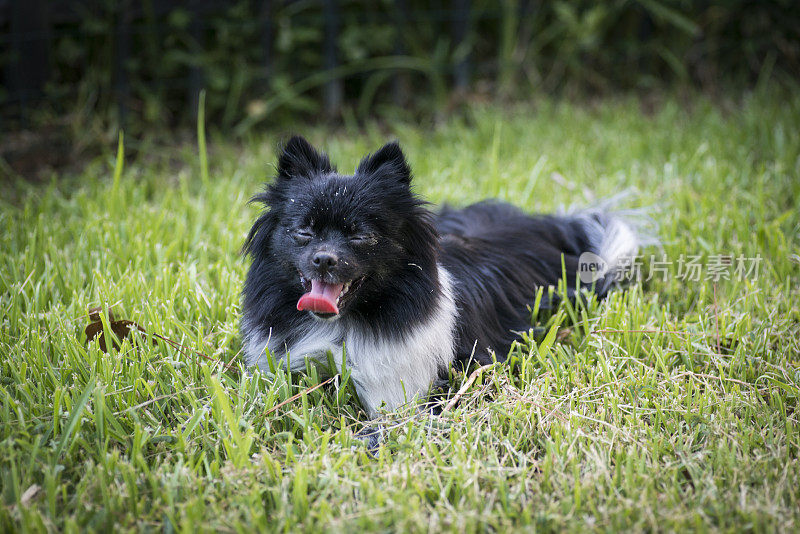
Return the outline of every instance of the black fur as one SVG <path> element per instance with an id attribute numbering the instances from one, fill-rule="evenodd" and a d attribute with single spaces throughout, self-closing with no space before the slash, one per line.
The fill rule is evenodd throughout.
<path id="1" fill-rule="evenodd" d="M 410 189 L 411 171 L 398 143 L 390 143 L 361 161 L 354 176 L 339 175 L 326 157 L 301 137 L 292 137 L 280 155 L 276 179 L 254 199 L 268 208 L 256 221 L 245 241 L 244 250 L 253 260 L 243 290 L 242 336 L 275 334 L 288 345 L 318 319 L 295 305 L 305 290 L 301 277 L 321 279 L 331 283 L 355 281 L 342 304 L 339 319 L 347 328 L 358 328 L 390 340 L 403 336 L 430 317 L 440 293 L 437 262 L 452 275 L 457 306 L 456 359 L 469 359 L 475 346 L 474 360 L 489 362 L 492 348 L 498 359 L 504 359 L 516 332 L 530 328 L 528 305 L 532 304 L 538 287 L 555 285 L 562 276 L 562 261 L 573 287 L 580 253 L 598 250 L 597 236 L 587 231 L 586 216 L 530 216 L 507 204 L 489 201 L 458 209 L 446 207 L 436 216 Z M 313 265 L 313 255 L 321 249 L 339 259 L 336 266 L 323 270 Z M 601 297 L 609 290 L 611 278 L 607 276 L 594 287 Z M 603 215 L 597 214 L 594 219 L 602 225 Z"/>

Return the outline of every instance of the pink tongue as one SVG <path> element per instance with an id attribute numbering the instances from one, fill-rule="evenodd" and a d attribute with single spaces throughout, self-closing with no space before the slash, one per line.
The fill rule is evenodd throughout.
<path id="1" fill-rule="evenodd" d="M 321 313 L 327 313 L 338 314 L 339 310 L 336 302 L 344 284 L 331 284 L 318 280 L 311 280 L 312 287 L 311 291 L 302 295 L 297 304 L 297 310 L 306 310 Z"/>

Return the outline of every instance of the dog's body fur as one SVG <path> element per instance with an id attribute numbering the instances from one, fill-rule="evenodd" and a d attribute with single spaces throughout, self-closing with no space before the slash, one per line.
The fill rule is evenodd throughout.
<path id="1" fill-rule="evenodd" d="M 425 393 L 453 361 L 473 359 L 481 364 L 491 361 L 492 350 L 500 360 L 505 358 L 516 332 L 530 329 L 529 305 L 533 303 L 538 288 L 557 284 L 565 269 L 569 281 L 574 280 L 580 254 L 589 251 L 602 257 L 609 266 L 605 276 L 596 281 L 593 288 L 600 298 L 609 290 L 625 257 L 635 254 L 639 243 L 633 229 L 620 219 L 598 210 L 563 216 L 531 216 L 500 202 L 483 202 L 458 210 L 446 207 L 435 217 L 410 190 L 410 170 L 397 144 L 389 144 L 361 162 L 354 176 L 339 176 L 325 155 L 317 153 L 303 138 L 291 138 L 280 157 L 277 180 L 255 199 L 270 207 L 255 223 L 244 248 L 254 258 L 243 291 L 242 337 L 247 364 L 267 369 L 267 350 L 294 370 L 303 370 L 306 358 L 324 361 L 330 351 L 339 367 L 344 356 L 364 409 L 373 417 L 384 402 L 389 410 Z M 311 283 L 341 291 L 336 314 L 300 311 L 303 295 L 320 295 Z"/>

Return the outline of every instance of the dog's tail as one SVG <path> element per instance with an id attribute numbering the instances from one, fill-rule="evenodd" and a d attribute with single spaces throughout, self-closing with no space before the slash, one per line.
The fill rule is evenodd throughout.
<path id="1" fill-rule="evenodd" d="M 578 272 L 582 285 L 594 288 L 595 292 L 602 297 L 614 286 L 637 280 L 641 273 L 641 263 L 639 255 L 643 248 L 658 244 L 655 234 L 655 223 L 647 214 L 646 210 L 611 210 L 616 199 L 611 199 L 594 208 L 581 210 L 571 214 L 585 232 L 587 246 L 578 259 Z"/>

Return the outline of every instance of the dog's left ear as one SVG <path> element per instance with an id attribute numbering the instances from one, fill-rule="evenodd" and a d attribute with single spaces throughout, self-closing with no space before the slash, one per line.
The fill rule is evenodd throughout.
<path id="1" fill-rule="evenodd" d="M 367 176 L 374 176 L 397 181 L 406 185 L 410 184 L 411 178 L 411 170 L 398 143 L 395 141 L 385 145 L 375 153 L 364 158 L 360 163 L 357 170 L 357 174 Z"/>

